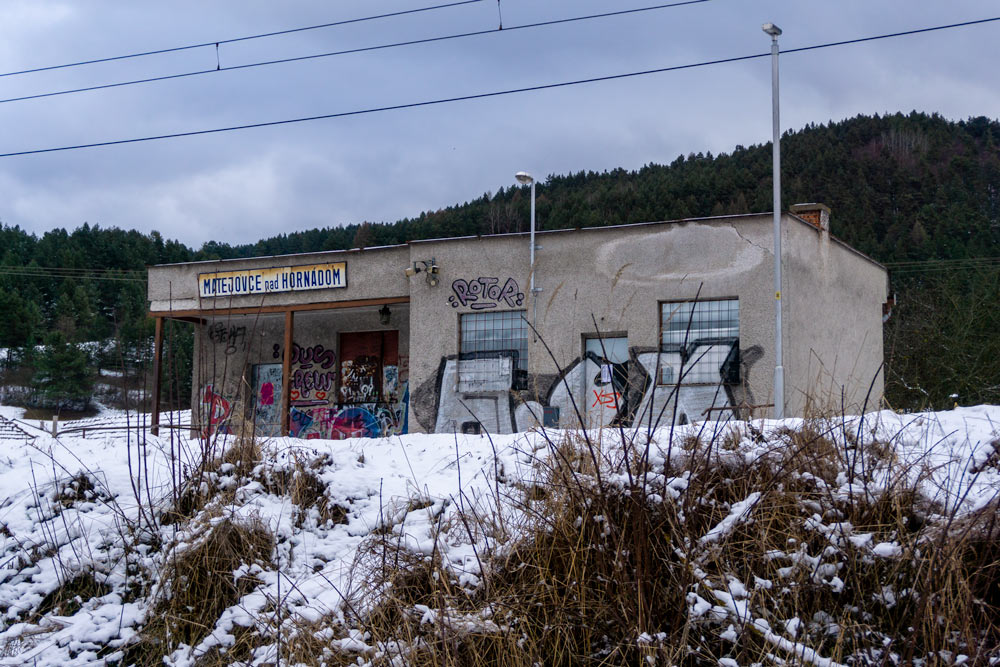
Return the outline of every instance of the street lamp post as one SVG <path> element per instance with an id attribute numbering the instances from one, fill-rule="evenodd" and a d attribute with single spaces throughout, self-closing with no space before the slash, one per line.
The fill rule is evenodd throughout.
<path id="1" fill-rule="evenodd" d="M 772 93 L 772 135 L 773 207 L 775 318 L 775 358 L 774 381 L 774 418 L 781 420 L 784 416 L 784 380 L 783 376 L 781 274 L 782 255 L 781 250 L 781 224 L 780 139 L 779 104 L 779 71 L 778 67 L 779 55 L 778 36 L 782 34 L 781 29 L 772 23 L 765 23 L 762 27 L 763 31 L 771 37 Z"/>
<path id="2" fill-rule="evenodd" d="M 529 291 L 531 295 L 532 305 L 532 323 L 533 330 L 536 325 L 535 321 L 537 312 L 537 305 L 535 281 L 535 251 L 536 249 L 535 238 L 536 219 L 535 214 L 535 180 L 528 172 L 520 171 L 515 174 L 516 179 L 521 185 L 530 184 L 530 238 L 529 261 Z M 537 341 L 537 334 L 533 334 L 533 338 Z"/>

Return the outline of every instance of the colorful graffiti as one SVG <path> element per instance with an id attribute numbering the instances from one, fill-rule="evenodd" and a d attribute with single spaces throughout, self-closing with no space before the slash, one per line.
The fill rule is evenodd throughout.
<path id="1" fill-rule="evenodd" d="M 373 332 L 345 333 L 341 335 L 341 363 L 337 366 L 335 351 L 321 345 L 293 346 L 290 394 L 289 435 L 304 439 L 339 439 L 359 437 L 381 437 L 408 432 L 408 357 L 398 355 L 398 331 L 377 331 Z M 281 363 L 254 366 L 255 416 L 258 434 L 271 436 L 280 433 Z M 282 353 L 280 344 L 272 347 L 272 357 L 280 360 Z"/>
<path id="2" fill-rule="evenodd" d="M 201 437 L 207 438 L 216 433 L 230 433 L 229 422 L 232 412 L 232 403 L 222 395 L 216 392 L 212 384 L 208 384 L 203 389 L 200 395 L 200 400 L 202 423 Z"/>
<path id="3" fill-rule="evenodd" d="M 307 439 L 322 439 L 373 438 L 384 437 L 402 432 L 402 423 L 406 418 L 387 404 L 366 404 L 339 408 L 329 407 L 305 409 L 293 408 L 290 429 L 291 436 Z"/>
<path id="4" fill-rule="evenodd" d="M 290 436 L 307 439 L 340 439 L 364 437 L 375 438 L 405 433 L 407 429 L 406 412 L 409 397 L 404 394 L 404 399 L 396 405 L 385 403 L 372 403 L 346 406 L 292 407 L 290 422 Z"/>
<path id="5" fill-rule="evenodd" d="M 314 404 L 324 404 L 330 402 L 336 382 L 336 371 L 335 367 L 336 357 L 334 350 L 328 349 L 323 345 L 301 346 L 293 343 L 291 361 L 293 368 L 291 379 L 291 396 L 293 404 L 297 401 L 310 401 Z M 272 349 L 272 359 L 282 358 L 282 348 L 276 343 Z"/>
<path id="6" fill-rule="evenodd" d="M 261 364 L 253 366 L 253 385 L 256 398 L 253 417 L 255 432 L 259 437 L 274 437 L 280 435 L 281 424 L 282 368 L 281 364 Z"/>
<path id="7" fill-rule="evenodd" d="M 462 279 L 456 279 L 452 284 L 453 295 L 449 297 L 448 302 L 454 309 L 460 306 L 478 310 L 495 308 L 504 303 L 510 307 L 517 307 L 522 305 L 524 301 L 524 294 L 520 292 L 517 282 L 512 278 L 508 278 L 505 283 L 501 286 L 497 277 L 480 277 L 469 281 Z"/>

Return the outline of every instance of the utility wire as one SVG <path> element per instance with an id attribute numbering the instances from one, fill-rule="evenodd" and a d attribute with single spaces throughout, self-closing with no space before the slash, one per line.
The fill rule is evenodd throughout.
<path id="1" fill-rule="evenodd" d="M 217 128 L 180 132 L 125 139 L 4 153 L 0 153 L 0 158 L 65 151 L 219 133 L 241 130 L 292 124 L 320 120 L 355 116 L 381 112 L 424 107 L 470 100 L 490 98 L 528 92 L 532 92 L 635 77 L 769 57 L 770 51 L 756 54 L 704 61 L 696 63 L 651 69 L 633 72 L 502 90 L 407 103 L 273 121 L 269 121 Z M 855 39 L 832 42 L 787 50 L 783 53 L 794 53 L 942 30 L 1000 21 L 1000 17 L 977 20 Z"/>
<path id="2" fill-rule="evenodd" d="M 24 266 L 10 265 L 0 265 L 0 271 L 16 271 L 37 272 L 56 271 L 64 273 L 91 273 L 98 269 L 83 267 L 54 267 L 35 264 L 36 265 L 29 265 Z M 146 269 L 133 269 L 112 268 L 98 270 L 104 273 L 137 273 L 142 272 Z"/>
<path id="3" fill-rule="evenodd" d="M 212 68 L 113 83 L 0 99 L 1 104 L 135 85 L 230 71 L 282 64 L 417 45 L 519 30 L 604 18 L 708 2 L 711 0 L 683 0 L 683 1 L 631 9 L 519 25 L 496 29 L 489 29 L 348 49 L 344 50 L 256 62 L 222 68 L 217 64 L 217 68 Z"/>
<path id="4" fill-rule="evenodd" d="M 145 269 L 96 269 L 61 267 L 23 266 L 0 266 L 0 275 L 18 276 L 29 278 L 53 278 L 103 280 L 127 282 L 143 282 L 147 281 Z M 961 270 L 990 268 L 1000 264 L 1000 257 L 976 257 L 972 258 L 943 260 L 939 259 L 917 260 L 883 263 L 895 275 L 907 273 L 928 273 Z"/>
<path id="5" fill-rule="evenodd" d="M 948 265 L 961 264 L 973 262 L 1000 262 L 1000 257 L 974 257 L 970 258 L 942 259 L 914 260 L 908 260 L 893 262 L 886 262 L 882 264 L 887 267 L 900 268 L 913 266 L 932 265 Z"/>
<path id="6" fill-rule="evenodd" d="M 71 268 L 36 266 L 8 266 L 0 266 L 0 274 L 49 275 L 57 273 L 64 276 L 74 276 L 87 277 L 98 271 L 103 274 L 112 274 L 117 277 L 120 274 L 137 274 L 144 273 L 146 270 L 134 269 L 103 269 L 99 270 L 91 268 Z"/>
<path id="7" fill-rule="evenodd" d="M 0 269 L 0 276 L 16 276 L 26 278 L 70 279 L 79 280 L 93 280 L 123 282 L 146 282 L 146 277 L 129 277 L 126 275 L 117 276 L 113 275 L 106 275 L 94 272 L 89 274 L 73 273 L 63 273 L 59 271 L 50 270 L 42 271 L 20 270 L 16 268 L 6 267 Z"/>
<path id="8" fill-rule="evenodd" d="M 81 66 L 175 52 L 265 38 L 374 20 L 418 13 L 476 3 L 483 0 L 462 0 L 454 2 L 395 12 L 338 21 L 240 37 L 147 51 L 68 63 L 0 73 L 0 77 L 5 77 Z"/>
<path id="9" fill-rule="evenodd" d="M 961 270 L 992 269 L 1000 264 L 1000 257 L 981 257 L 977 258 L 946 260 L 928 260 L 888 263 L 884 264 L 895 276 L 918 273 L 937 273 Z"/>

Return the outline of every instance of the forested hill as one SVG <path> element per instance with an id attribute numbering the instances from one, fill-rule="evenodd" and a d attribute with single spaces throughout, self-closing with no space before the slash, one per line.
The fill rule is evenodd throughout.
<path id="1" fill-rule="evenodd" d="M 799 202 L 823 202 L 832 208 L 832 233 L 883 262 L 930 258 L 962 258 L 995 254 L 1000 237 L 1000 122 L 982 117 L 954 123 L 936 115 L 913 113 L 856 118 L 786 133 L 782 140 L 783 208 Z M 636 171 L 585 172 L 551 176 L 537 186 L 537 220 L 540 230 L 597 226 L 771 210 L 771 147 L 767 144 L 736 148 L 730 153 L 681 155 L 668 164 L 650 164 Z M 375 223 L 293 233 L 242 246 L 207 244 L 202 252 L 221 257 L 249 256 L 400 243 L 417 239 L 526 230 L 528 219 L 527 187 L 502 187 L 495 194 L 393 223 Z"/>
<path id="2" fill-rule="evenodd" d="M 1000 122 L 982 117 L 954 123 L 936 115 L 915 113 L 855 118 L 787 133 L 782 141 L 783 208 L 798 202 L 823 202 L 832 208 L 832 232 L 890 267 L 901 302 L 886 329 L 887 393 L 897 407 L 944 406 L 957 394 L 960 402 L 1000 402 L 1000 297 L 1000 271 L 995 260 L 961 264 L 960 260 L 1000 256 Z M 145 265 L 159 263 L 387 245 L 418 239 L 527 230 L 529 205 L 527 187 L 505 187 L 472 201 L 392 223 L 366 223 L 296 232 L 237 247 L 210 241 L 197 251 L 159 235 L 84 225 L 69 233 L 59 228 L 38 238 L 16 227 L 0 225 L 0 348 L 22 348 L 59 329 L 70 342 L 116 337 L 140 351 L 152 328 L 145 318 Z M 767 144 L 736 148 L 730 153 L 681 155 L 668 164 L 650 164 L 636 171 L 587 172 L 549 177 L 537 187 L 537 216 L 539 229 L 585 227 L 771 210 L 771 147 Z"/>

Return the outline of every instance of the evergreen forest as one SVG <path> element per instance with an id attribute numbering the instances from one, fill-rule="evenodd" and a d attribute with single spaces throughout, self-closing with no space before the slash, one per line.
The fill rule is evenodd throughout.
<path id="1" fill-rule="evenodd" d="M 1000 214 L 1000 122 L 983 117 L 954 122 L 936 114 L 915 113 L 865 116 L 788 131 L 782 139 L 783 209 L 800 202 L 823 202 L 832 208 L 831 233 L 888 266 L 896 304 L 884 328 L 886 399 L 893 409 L 943 408 L 958 404 L 1000 403 Z M 242 246 L 210 242 L 195 250 L 155 232 L 149 234 L 84 224 L 71 231 L 56 229 L 39 237 L 14 226 L 0 225 L 0 340 L 4 385 L 32 385 L 40 396 L 87 396 L 94 376 L 81 373 L 75 387 L 52 388 L 46 381 L 55 354 L 62 365 L 78 363 L 65 355 L 88 356 L 91 368 L 120 368 L 124 377 L 146 377 L 152 352 L 152 323 L 146 316 L 145 267 L 153 264 L 389 245 L 420 239 L 527 231 L 530 200 L 527 187 L 504 187 L 470 201 L 394 222 L 366 222 L 288 233 Z M 716 155 L 695 153 L 638 169 L 551 175 L 536 186 L 538 229 L 578 228 L 771 210 L 771 147 L 768 142 Z M 190 394 L 191 325 L 173 322 L 168 327 L 164 381 L 180 406 Z"/>

